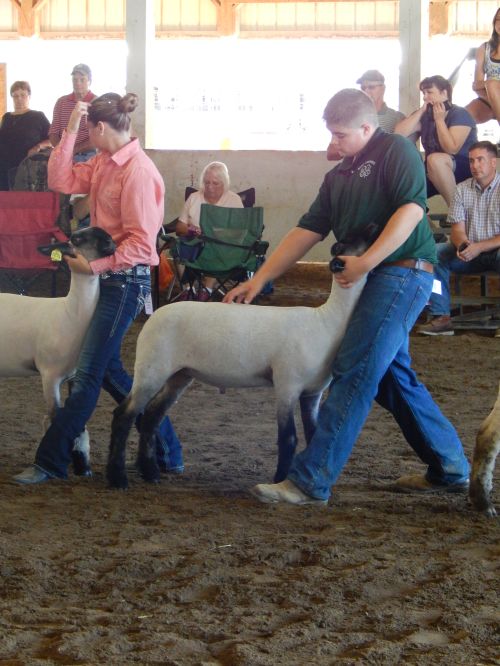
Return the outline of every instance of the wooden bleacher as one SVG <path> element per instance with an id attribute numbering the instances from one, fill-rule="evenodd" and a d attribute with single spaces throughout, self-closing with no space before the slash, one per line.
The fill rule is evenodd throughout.
<path id="1" fill-rule="evenodd" d="M 500 329 L 500 277 L 497 272 L 490 271 L 485 273 L 468 275 L 452 274 L 450 278 L 450 289 L 452 312 L 458 312 L 452 318 L 453 327 L 458 330 L 476 329 L 495 330 Z M 435 231 L 434 235 L 438 243 L 448 239 L 450 227 L 446 223 L 447 213 L 434 213 L 429 216 L 439 231 Z"/>

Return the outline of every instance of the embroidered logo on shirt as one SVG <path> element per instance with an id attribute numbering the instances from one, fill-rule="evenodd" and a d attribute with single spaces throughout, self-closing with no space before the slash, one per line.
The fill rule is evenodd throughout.
<path id="1" fill-rule="evenodd" d="M 375 161 L 371 160 L 368 160 L 368 161 L 364 163 L 358 167 L 359 176 L 362 178 L 366 178 L 371 174 L 372 170 L 372 169 L 375 165 Z"/>

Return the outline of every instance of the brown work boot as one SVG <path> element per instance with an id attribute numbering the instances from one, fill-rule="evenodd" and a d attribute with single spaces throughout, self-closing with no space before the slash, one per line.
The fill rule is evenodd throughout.
<path id="1" fill-rule="evenodd" d="M 436 336 L 439 335 L 448 335 L 446 336 L 454 335 L 454 332 L 450 316 L 448 315 L 443 315 L 439 316 L 435 316 L 427 323 L 418 327 L 417 331 L 419 334 Z"/>
<path id="2" fill-rule="evenodd" d="M 435 483 L 428 481 L 425 475 L 417 474 L 404 475 L 388 485 L 388 489 L 398 492 L 411 493 L 411 492 L 424 493 L 434 493 L 438 492 L 455 493 L 467 492 L 469 488 L 469 480 L 467 479 L 460 482 L 452 483 Z"/>

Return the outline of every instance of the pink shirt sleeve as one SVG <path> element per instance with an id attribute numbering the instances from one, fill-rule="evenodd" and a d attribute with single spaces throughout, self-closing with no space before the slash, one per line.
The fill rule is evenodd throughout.
<path id="1" fill-rule="evenodd" d="M 48 183 L 49 189 L 67 194 L 77 193 L 84 194 L 89 193 L 93 167 L 93 160 L 75 164 L 73 162 L 73 151 L 77 135 L 64 131 L 60 143 L 52 150 L 48 164 Z"/>

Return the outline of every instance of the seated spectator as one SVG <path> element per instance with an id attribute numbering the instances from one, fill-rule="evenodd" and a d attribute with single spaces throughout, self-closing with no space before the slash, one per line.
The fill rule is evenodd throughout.
<path id="1" fill-rule="evenodd" d="M 9 190 L 15 179 L 15 171 L 24 158 L 34 154 L 51 145 L 48 138 L 49 122 L 43 112 L 30 110 L 29 106 L 31 93 L 31 89 L 29 83 L 25 81 L 17 81 L 12 84 L 10 91 L 14 106 L 14 111 L 5 113 L 0 126 L 0 190 Z"/>
<path id="2" fill-rule="evenodd" d="M 471 145 L 477 141 L 477 132 L 474 120 L 465 109 L 452 104 L 452 88 L 448 80 L 441 76 L 435 75 L 421 80 L 420 87 L 424 101 L 421 107 L 407 118 L 399 122 L 394 132 L 408 137 L 416 133 L 420 137 L 425 154 L 425 165 L 427 177 L 427 194 L 428 198 L 438 194 L 442 196 L 449 208 L 457 184 L 465 180 L 471 176 L 468 157 L 468 152 Z"/>
<path id="3" fill-rule="evenodd" d="M 360 85 L 361 90 L 367 94 L 372 100 L 376 109 L 380 128 L 389 133 L 393 133 L 396 125 L 399 121 L 405 118 L 405 115 L 401 112 L 388 107 L 384 101 L 384 96 L 386 88 L 385 83 L 385 78 L 381 72 L 377 70 L 368 70 L 355 82 Z M 332 161 L 337 161 L 343 158 L 337 152 L 334 147 L 330 144 L 327 150 L 327 160 Z"/>
<path id="4" fill-rule="evenodd" d="M 229 190 L 229 173 L 226 165 L 221 162 L 211 162 L 203 169 L 200 179 L 200 189 L 189 196 L 178 219 L 176 230 L 177 235 L 188 238 L 192 238 L 201 234 L 200 221 L 201 205 L 205 203 L 230 208 L 242 208 L 243 204 L 239 195 Z M 205 278 L 204 284 L 196 295 L 196 300 L 205 301 L 209 300 L 215 280 L 211 278 Z M 180 300 L 185 300 L 194 296 L 187 290 L 181 295 Z"/>
<path id="5" fill-rule="evenodd" d="M 497 150 L 495 145 L 487 141 L 481 141 L 472 145 L 469 150 L 469 159 L 472 177 L 457 186 L 448 215 L 448 220 L 452 226 L 450 242 L 437 244 L 438 263 L 435 269 L 435 278 L 441 282 L 441 293 L 432 293 L 429 304 L 431 319 L 428 323 L 419 327 L 418 332 L 427 335 L 454 335 L 450 315 L 450 296 L 449 279 L 450 271 L 463 274 L 478 273 L 491 270 L 500 272 L 500 176 L 496 173 Z"/>
<path id="6" fill-rule="evenodd" d="M 475 73 L 472 88 L 477 94 L 477 98 L 469 103 L 466 108 L 477 123 L 483 123 L 495 118 L 500 123 L 500 46 L 499 42 L 500 34 L 500 9 L 497 9 L 493 19 L 493 30 L 490 39 L 477 48 Z"/>

